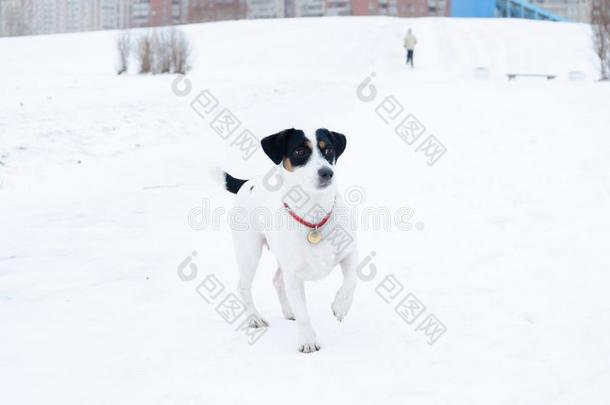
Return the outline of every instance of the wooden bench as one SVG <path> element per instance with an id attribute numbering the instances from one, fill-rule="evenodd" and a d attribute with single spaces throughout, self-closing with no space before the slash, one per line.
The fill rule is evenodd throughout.
<path id="1" fill-rule="evenodd" d="M 509 73 L 507 74 L 508 80 L 514 80 L 517 76 L 528 77 L 544 77 L 548 80 L 556 79 L 556 75 L 546 74 L 538 74 L 518 73 Z"/>

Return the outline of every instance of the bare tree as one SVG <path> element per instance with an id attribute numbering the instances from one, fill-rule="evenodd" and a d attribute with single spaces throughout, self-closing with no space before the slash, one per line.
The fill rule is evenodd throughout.
<path id="1" fill-rule="evenodd" d="M 129 60 L 131 52 L 132 39 L 130 31 L 126 30 L 120 32 L 117 38 L 117 48 L 119 55 L 119 65 L 116 72 L 120 75 L 127 72 L 129 65 Z"/>
<path id="2" fill-rule="evenodd" d="M 601 80 L 610 80 L 610 0 L 593 0 L 591 6 L 591 24 L 594 49 L 600 61 L 600 70 Z"/>

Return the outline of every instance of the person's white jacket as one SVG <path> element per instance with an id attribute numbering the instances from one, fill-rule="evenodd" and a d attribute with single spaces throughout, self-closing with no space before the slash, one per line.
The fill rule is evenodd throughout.
<path id="1" fill-rule="evenodd" d="M 409 31 L 406 35 L 404 39 L 404 47 L 408 50 L 414 50 L 415 47 L 417 43 L 417 40 L 415 36 Z"/>

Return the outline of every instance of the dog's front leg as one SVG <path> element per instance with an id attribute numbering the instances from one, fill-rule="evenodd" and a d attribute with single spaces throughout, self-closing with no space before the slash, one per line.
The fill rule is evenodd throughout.
<path id="1" fill-rule="evenodd" d="M 331 306 L 334 315 L 338 321 L 342 321 L 347 314 L 352 304 L 353 296 L 357 283 L 357 276 L 356 271 L 358 263 L 358 258 L 357 251 L 354 250 L 340 262 L 340 265 L 344 276 L 342 285 L 338 291 L 334 300 Z"/>
<path id="2" fill-rule="evenodd" d="M 320 345 L 316 341 L 316 335 L 312 327 L 307 309 L 304 288 L 304 282 L 292 274 L 288 274 L 284 273 L 285 277 L 284 281 L 285 283 L 287 297 L 295 316 L 298 329 L 298 350 L 304 353 L 314 352 L 320 349 Z"/>

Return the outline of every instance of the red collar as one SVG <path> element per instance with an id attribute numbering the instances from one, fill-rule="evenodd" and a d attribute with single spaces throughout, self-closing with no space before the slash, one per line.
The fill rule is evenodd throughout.
<path id="1" fill-rule="evenodd" d="M 288 212 L 297 222 L 310 228 L 316 229 L 323 226 L 329 220 L 331 215 L 332 215 L 332 211 L 334 207 L 334 203 L 333 201 L 333 206 L 327 215 L 319 222 L 315 224 L 309 222 L 300 217 L 295 213 L 294 213 L 288 205 L 288 204 L 284 202 L 284 206 L 288 211 Z"/>

